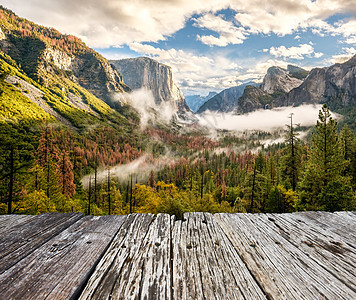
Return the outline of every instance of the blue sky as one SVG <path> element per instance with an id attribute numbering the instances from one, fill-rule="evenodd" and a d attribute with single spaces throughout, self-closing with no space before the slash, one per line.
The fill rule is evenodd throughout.
<path id="1" fill-rule="evenodd" d="M 356 53 L 356 6 L 353 0 L 238 0 L 232 1 L 220 0 L 34 0 L 3 0 L 2 4 L 21 16 L 43 25 L 54 27 L 62 32 L 79 36 L 90 46 L 109 59 L 118 59 L 142 56 L 149 56 L 172 67 L 175 81 L 185 95 L 194 94 L 206 95 L 210 91 L 218 91 L 251 80 L 261 80 L 268 67 L 275 65 L 284 67 L 288 64 L 294 64 L 309 69 L 313 67 L 321 67 L 344 61 Z"/>

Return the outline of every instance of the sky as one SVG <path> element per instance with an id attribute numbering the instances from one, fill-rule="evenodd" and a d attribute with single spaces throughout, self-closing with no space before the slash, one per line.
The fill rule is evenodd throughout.
<path id="1" fill-rule="evenodd" d="M 337 62 L 343 62 L 356 53 L 356 4 L 354 0 L 155 0 L 1 0 L 2 5 L 12 10 L 20 16 L 39 24 L 55 28 L 63 33 L 76 35 L 109 60 L 143 56 L 147 56 L 172 67 L 175 82 L 185 95 L 199 94 L 205 96 L 211 91 L 219 91 L 251 80 L 260 81 L 269 67 L 274 65 L 282 67 L 292 64 L 308 69 L 327 66 Z"/>

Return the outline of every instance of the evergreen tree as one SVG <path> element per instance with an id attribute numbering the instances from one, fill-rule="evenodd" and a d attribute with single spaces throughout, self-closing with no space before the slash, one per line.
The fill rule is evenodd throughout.
<path id="1" fill-rule="evenodd" d="M 291 121 L 290 125 L 287 125 L 288 131 L 287 137 L 285 141 L 286 145 L 282 153 L 281 164 L 281 178 L 282 182 L 287 188 L 291 188 L 294 192 L 296 189 L 297 183 L 299 179 L 299 175 L 301 164 L 301 155 L 300 142 L 298 138 L 297 139 L 298 134 L 295 129 L 293 122 L 293 113 L 290 116 Z"/>
<path id="2" fill-rule="evenodd" d="M 348 126 L 347 123 L 342 129 L 340 133 L 340 147 L 342 154 L 344 158 L 348 163 L 346 167 L 345 168 L 343 175 L 348 176 L 350 176 L 352 180 L 352 186 L 355 191 L 356 189 L 356 137 L 352 132 Z"/>
<path id="3" fill-rule="evenodd" d="M 302 207 L 306 209 L 318 210 L 322 209 L 334 211 L 348 208 L 353 197 L 349 192 L 351 187 L 347 177 L 342 176 L 347 163 L 343 156 L 339 146 L 338 137 L 336 127 L 338 123 L 332 118 L 328 107 L 325 104 L 319 112 L 319 119 L 316 124 L 312 138 L 312 142 L 308 159 L 306 163 L 305 172 L 303 179 L 300 186 L 301 192 L 300 198 Z"/>

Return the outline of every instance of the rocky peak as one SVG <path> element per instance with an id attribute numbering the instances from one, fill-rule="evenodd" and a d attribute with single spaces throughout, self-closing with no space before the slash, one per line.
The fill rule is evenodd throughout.
<path id="1" fill-rule="evenodd" d="M 304 103 L 327 103 L 332 108 L 338 108 L 356 103 L 356 55 L 349 60 L 341 64 L 335 64 L 329 67 L 323 68 L 316 68 L 311 70 L 308 76 L 300 86 L 294 89 L 287 94 L 276 101 L 276 105 L 298 105 Z"/>
<path id="2" fill-rule="evenodd" d="M 156 104 L 167 103 L 171 104 L 173 109 L 181 119 L 188 120 L 196 119 L 188 106 L 186 102 L 183 94 L 174 82 L 171 67 L 168 66 L 150 58 L 146 57 L 141 57 L 137 58 L 133 58 L 118 60 L 111 60 L 110 63 L 119 71 L 123 78 L 124 82 L 134 90 L 142 89 L 142 88 L 152 92 L 153 97 Z"/>
<path id="3" fill-rule="evenodd" d="M 262 90 L 270 94 L 274 93 L 279 92 L 287 93 L 294 88 L 298 87 L 302 82 L 302 80 L 292 77 L 289 73 L 289 71 L 279 67 L 273 66 L 268 69 L 266 74 L 263 80 L 261 87 Z"/>

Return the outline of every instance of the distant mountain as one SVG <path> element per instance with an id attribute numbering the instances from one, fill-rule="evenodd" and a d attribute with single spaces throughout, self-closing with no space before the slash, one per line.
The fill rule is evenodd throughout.
<path id="1" fill-rule="evenodd" d="M 191 110 L 195 113 L 196 113 L 201 106 L 206 102 L 217 94 L 216 92 L 208 92 L 210 93 L 206 96 L 205 97 L 200 95 L 190 95 L 185 97 L 187 103 Z"/>
<path id="2" fill-rule="evenodd" d="M 256 83 L 251 82 L 226 89 L 221 92 L 210 99 L 205 103 L 201 106 L 197 112 L 199 114 L 209 110 L 209 111 L 220 112 L 226 112 L 233 111 L 236 106 L 237 106 L 238 100 L 242 95 L 244 90 L 247 85 L 257 85 Z"/>
<path id="3" fill-rule="evenodd" d="M 327 103 L 332 109 L 336 109 L 356 105 L 356 54 L 351 59 L 341 64 L 335 64 L 329 67 L 312 69 L 309 74 L 301 85 L 293 89 L 287 94 L 276 99 L 273 103 L 276 106 L 299 105 L 305 103 Z"/>
<path id="4" fill-rule="evenodd" d="M 266 74 L 263 80 L 261 87 L 262 90 L 270 94 L 278 92 L 286 93 L 295 88 L 299 86 L 303 81 L 291 75 L 289 71 L 292 70 L 294 74 L 298 74 L 298 71 L 303 69 L 293 66 L 289 66 L 289 70 L 278 67 L 274 66 L 268 69 Z"/>
<path id="5" fill-rule="evenodd" d="M 196 118 L 188 106 L 186 102 L 183 94 L 174 82 L 171 67 L 158 62 L 157 61 L 147 57 L 140 57 L 138 58 L 133 58 L 118 60 L 111 60 L 110 62 L 122 75 L 125 83 L 126 83 L 134 90 L 141 89 L 143 88 L 152 91 L 153 96 L 156 104 L 160 104 L 163 102 L 170 103 L 180 119 L 186 121 L 195 121 Z"/>

